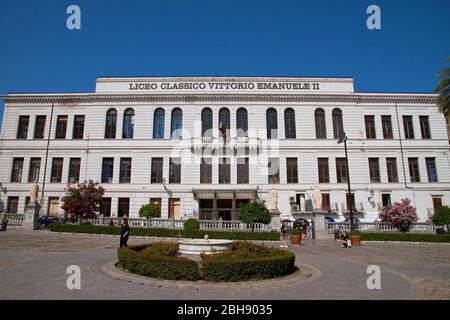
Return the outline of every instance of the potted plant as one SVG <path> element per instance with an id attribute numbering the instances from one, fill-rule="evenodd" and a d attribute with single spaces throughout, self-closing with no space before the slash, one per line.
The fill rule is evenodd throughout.
<path id="1" fill-rule="evenodd" d="M 290 237 L 292 245 L 300 245 L 301 243 L 301 237 L 302 231 L 299 229 L 295 229 L 297 228 L 293 229 L 292 229 L 290 233 Z"/>
<path id="2" fill-rule="evenodd" d="M 361 240 L 361 232 L 356 230 L 353 230 L 349 232 L 349 237 L 351 241 L 352 246 L 360 246 Z"/>

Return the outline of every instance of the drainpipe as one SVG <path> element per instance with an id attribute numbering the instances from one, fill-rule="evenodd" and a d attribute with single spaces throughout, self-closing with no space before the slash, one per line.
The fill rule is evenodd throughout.
<path id="1" fill-rule="evenodd" d="M 44 193 L 46 180 L 46 176 L 48 159 L 49 148 L 50 140 L 50 136 L 51 132 L 53 115 L 54 111 L 54 102 L 52 102 L 51 112 L 50 119 L 48 134 L 47 140 L 46 151 L 45 161 L 44 170 L 43 181 L 41 195 L 41 206 L 43 205 L 44 201 Z M 42 206 L 41 209 L 42 211 Z"/>

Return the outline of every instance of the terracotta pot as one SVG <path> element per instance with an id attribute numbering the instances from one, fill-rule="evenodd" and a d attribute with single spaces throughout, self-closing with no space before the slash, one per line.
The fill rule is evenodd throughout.
<path id="1" fill-rule="evenodd" d="M 301 243 L 301 235 L 290 235 L 291 243 L 293 245 L 300 245 Z"/>
<path id="2" fill-rule="evenodd" d="M 349 236 L 351 241 L 352 246 L 360 246 L 361 240 L 361 236 L 357 235 L 351 235 Z"/>

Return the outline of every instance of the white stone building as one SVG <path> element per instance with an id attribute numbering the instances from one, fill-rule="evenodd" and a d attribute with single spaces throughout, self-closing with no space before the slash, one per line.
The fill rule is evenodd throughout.
<path id="1" fill-rule="evenodd" d="M 0 138 L 0 211 L 23 213 L 31 183 L 37 178 L 43 197 L 41 214 L 62 215 L 61 199 L 69 183 L 91 179 L 101 182 L 106 190 L 102 211 L 104 215 L 137 217 L 139 208 L 151 200 L 160 204 L 162 218 L 180 218 L 198 216 L 202 219 L 233 219 L 240 203 L 256 199 L 266 200 L 272 188 L 278 192 L 278 206 L 283 216 L 305 215 L 312 210 L 311 195 L 317 182 L 323 195 L 322 207 L 336 220 L 346 219 L 351 201 L 346 195 L 348 190 L 344 145 L 336 143 L 344 130 L 347 139 L 350 179 L 356 217 L 364 221 L 376 220 L 378 207 L 408 197 L 417 208 L 420 221 L 426 221 L 436 206 L 450 204 L 450 172 L 449 139 L 444 116 L 437 111 L 435 94 L 387 93 L 355 93 L 352 78 L 252 77 L 163 77 L 121 78 L 97 78 L 95 93 L 9 94 L 3 97 L 5 104 L 2 130 Z"/>

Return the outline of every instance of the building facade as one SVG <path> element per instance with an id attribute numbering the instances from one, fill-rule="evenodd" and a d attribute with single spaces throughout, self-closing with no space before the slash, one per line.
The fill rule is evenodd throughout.
<path id="1" fill-rule="evenodd" d="M 40 187 L 41 215 L 62 215 L 61 200 L 70 184 L 87 180 L 99 181 L 106 190 L 102 207 L 103 215 L 137 217 L 140 206 L 151 201 L 160 205 L 162 218 L 235 219 L 240 204 L 256 200 L 266 201 L 270 190 L 277 190 L 278 207 L 283 217 L 306 215 L 312 211 L 312 193 L 317 183 L 322 193 L 322 207 L 337 221 L 346 219 L 351 205 L 361 221 L 375 221 L 380 207 L 408 197 L 417 209 L 419 221 L 426 221 L 437 206 L 450 204 L 450 168 L 449 143 L 445 118 L 437 109 L 435 94 L 385 93 L 355 93 L 352 78 L 252 77 L 146 77 L 142 78 L 97 78 L 95 93 L 9 94 L 3 97 L 5 105 L 0 144 L 0 211 L 23 214 L 31 182 L 37 181 Z M 345 135 L 347 139 L 349 173 L 347 169 L 343 143 L 337 142 Z M 348 177 L 352 193 L 348 194 Z"/>

